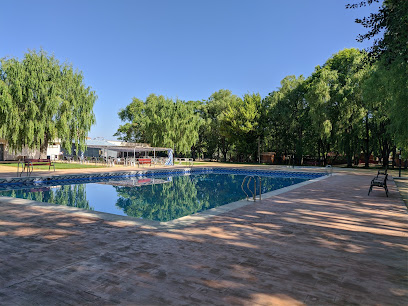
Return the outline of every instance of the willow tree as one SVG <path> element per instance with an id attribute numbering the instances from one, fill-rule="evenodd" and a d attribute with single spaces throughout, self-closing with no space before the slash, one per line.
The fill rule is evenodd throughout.
<path id="1" fill-rule="evenodd" d="M 260 95 L 257 93 L 248 94 L 250 93 L 244 95 L 243 99 L 234 99 L 227 107 L 224 111 L 221 124 L 221 135 L 223 135 L 234 144 L 238 154 L 238 159 L 242 155 L 247 161 L 251 157 L 253 161 L 257 160 L 256 154 L 259 149 L 259 144 L 263 134 L 265 118 L 265 106 Z"/>
<path id="2" fill-rule="evenodd" d="M 146 102 L 134 97 L 132 101 L 125 109 L 119 111 L 119 118 L 126 123 L 119 126 L 116 136 L 125 141 L 147 142 L 154 146 L 158 146 L 169 147 L 180 153 L 187 153 L 197 141 L 199 136 L 198 132 L 201 124 L 201 119 L 195 110 L 193 103 L 186 102 L 179 100 L 174 101 L 163 96 L 157 96 L 152 94 L 147 97 Z"/>
<path id="3" fill-rule="evenodd" d="M 346 155 L 348 167 L 352 166 L 353 157 L 360 152 L 359 137 L 361 130 L 361 124 L 366 113 L 362 94 L 361 85 L 366 76 L 366 68 L 364 64 L 364 60 L 365 54 L 357 49 L 345 49 L 335 54 L 327 60 L 323 67 L 318 66 L 310 78 L 306 97 L 310 106 L 310 113 L 312 118 L 313 126 L 320 137 L 318 146 L 319 152 L 326 154 L 332 150 L 334 145 Z"/>
<path id="4" fill-rule="evenodd" d="M 295 160 L 297 164 L 301 164 L 304 151 L 305 136 L 310 125 L 310 119 L 308 113 L 308 107 L 305 98 L 305 80 L 302 75 L 297 78 L 293 74 L 282 79 L 281 83 L 281 87 L 277 90 L 269 94 L 265 99 L 265 104 L 269 106 L 268 114 L 269 128 L 274 141 L 275 150 L 280 151 L 286 155 L 293 152 L 295 156 Z"/>
<path id="5" fill-rule="evenodd" d="M 379 7 L 378 11 L 372 13 L 366 17 L 356 19 L 356 22 L 362 25 L 368 31 L 358 36 L 357 40 L 361 42 L 364 41 L 372 40 L 372 46 L 367 51 L 371 62 L 375 62 L 373 72 L 370 76 L 369 86 L 366 94 L 371 95 L 373 99 L 385 102 L 386 113 L 389 118 L 389 122 L 387 130 L 391 136 L 395 138 L 395 144 L 402 149 L 405 154 L 408 150 L 408 125 L 406 122 L 406 116 L 408 109 L 408 37 L 408 1 L 404 0 L 384 0 Z M 346 6 L 349 8 L 356 8 L 372 4 L 381 1 L 377 0 L 360 0 Z M 386 155 L 386 149 L 383 155 Z"/>
<path id="6" fill-rule="evenodd" d="M 73 142 L 77 148 L 84 149 L 86 136 L 95 120 L 93 109 L 94 104 L 97 98 L 94 91 L 84 85 L 82 73 L 74 70 L 71 64 L 61 63 L 53 56 L 49 56 L 44 50 L 38 51 L 29 51 L 20 62 L 17 58 L 1 59 L 0 74 L 0 136 L 6 139 L 11 150 L 18 151 L 26 147 L 30 149 L 39 149 L 42 159 L 46 156 L 48 143 L 56 139 L 61 139 L 63 147 L 70 153 Z"/>
<path id="7" fill-rule="evenodd" d="M 240 98 L 237 96 L 232 94 L 230 90 L 222 89 L 218 91 L 213 93 L 206 102 L 205 107 L 204 118 L 208 120 L 208 124 L 209 125 L 205 126 L 206 131 L 205 135 L 207 140 L 208 148 L 207 148 L 212 154 L 218 149 L 218 158 L 220 155 L 220 150 L 223 156 L 223 161 L 226 162 L 228 152 L 232 144 L 229 138 L 228 138 L 221 132 L 223 128 L 222 126 L 224 122 L 224 112 L 228 107 L 230 105 L 235 105 Z"/>

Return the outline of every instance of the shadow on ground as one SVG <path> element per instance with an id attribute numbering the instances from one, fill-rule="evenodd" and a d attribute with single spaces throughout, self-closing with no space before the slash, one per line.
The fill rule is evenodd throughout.
<path id="1" fill-rule="evenodd" d="M 368 186 L 371 176 L 339 175 L 297 189 L 184 228 L 166 231 L 128 226 L 124 223 L 79 216 L 38 206 L 27 205 L 25 201 L 16 199 L 0 202 L 0 300 L 5 304 L 143 304 L 187 305 L 204 304 L 224 305 L 333 304 L 383 304 L 404 305 L 407 301 L 407 223 L 406 210 L 392 182 L 389 199 L 380 188 L 367 197 Z"/>

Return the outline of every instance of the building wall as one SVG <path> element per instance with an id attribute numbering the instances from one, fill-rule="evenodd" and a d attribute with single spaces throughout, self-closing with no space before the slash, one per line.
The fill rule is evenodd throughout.
<path id="1" fill-rule="evenodd" d="M 275 162 L 275 157 L 276 153 L 274 152 L 264 152 L 262 153 L 261 154 L 261 163 L 265 163 L 272 164 Z"/>
<path id="2" fill-rule="evenodd" d="M 3 156 L 0 156 L 0 159 L 7 160 L 18 160 L 26 158 L 39 158 L 40 154 L 40 150 L 33 150 L 26 148 L 24 148 L 20 151 L 15 152 L 11 150 L 8 146 L 7 141 L 3 139 L 0 139 L 0 144 L 4 145 L 3 146 Z"/>
<path id="3" fill-rule="evenodd" d="M 7 141 L 4 139 L 0 139 L 0 145 L 2 145 L 3 149 L 2 151 L 0 148 L 0 160 L 21 160 L 25 158 L 31 158 L 35 159 L 40 158 L 40 150 L 32 150 L 27 148 L 23 148 L 21 151 L 15 152 L 11 150 L 8 146 Z M 51 156 L 51 159 L 56 159 L 56 157 L 60 154 L 61 150 L 61 148 L 60 144 L 57 144 L 53 145 L 49 145 L 47 149 L 47 156 Z"/>
<path id="4" fill-rule="evenodd" d="M 52 145 L 48 145 L 47 152 L 47 156 L 50 156 L 50 159 L 53 160 L 58 160 L 61 156 L 61 145 L 59 144 L 54 144 Z"/>
<path id="5" fill-rule="evenodd" d="M 110 157 L 117 158 L 119 153 L 115 151 L 98 148 L 87 148 L 84 153 L 84 157 L 106 157 L 106 154 L 108 158 Z M 78 156 L 80 157 L 82 152 L 76 152 L 76 146 L 72 144 L 71 154 L 68 153 L 65 149 L 61 149 L 62 152 L 64 156 Z"/>

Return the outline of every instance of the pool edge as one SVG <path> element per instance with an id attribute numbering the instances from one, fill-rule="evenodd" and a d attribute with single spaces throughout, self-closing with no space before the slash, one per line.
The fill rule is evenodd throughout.
<path id="1" fill-rule="evenodd" d="M 24 204 L 30 206 L 34 206 L 73 214 L 78 216 L 101 219 L 108 222 L 118 222 L 124 226 L 138 226 L 143 228 L 167 230 L 182 228 L 232 210 L 256 203 L 255 201 L 241 200 L 223 205 L 201 212 L 165 222 L 155 221 L 144 219 L 138 219 L 134 217 L 124 216 L 108 213 L 88 210 L 80 208 L 60 205 L 59 204 L 40 202 L 31 200 L 2 196 L 4 197 L 0 197 L 0 204 L 3 202 L 8 202 L 18 204 Z M 289 186 L 268 192 L 262 195 L 262 201 L 256 201 L 261 204 L 263 200 L 290 191 L 327 178 L 330 176 L 326 174 L 319 177 L 302 182 Z M 181 172 L 182 167 L 175 169 L 170 169 L 175 171 L 168 171 L 171 172 Z M 287 171 L 267 171 L 257 170 L 257 172 L 289 172 Z M 157 173 L 153 170 L 146 170 L 142 173 L 151 172 Z M 237 169 L 228 168 L 228 170 L 235 170 Z M 193 168 L 182 168 L 190 170 Z M 250 172 L 252 171 L 245 170 L 245 172 Z M 205 169 L 210 170 L 207 166 Z M 126 176 L 130 176 L 129 172 Z M 317 172 L 310 172 L 315 174 Z"/>

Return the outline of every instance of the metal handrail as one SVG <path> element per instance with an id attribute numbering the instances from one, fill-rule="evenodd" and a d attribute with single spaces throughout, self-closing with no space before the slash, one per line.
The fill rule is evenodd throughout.
<path id="1" fill-rule="evenodd" d="M 327 165 L 326 168 L 326 174 L 332 176 L 333 174 L 333 167 L 331 165 Z"/>
<path id="2" fill-rule="evenodd" d="M 241 187 L 242 191 L 246 194 L 247 201 L 249 197 L 249 196 L 245 190 L 244 191 L 244 186 L 245 180 L 249 177 L 247 176 L 245 177 L 244 178 L 244 179 L 241 185 Z"/>
<path id="3" fill-rule="evenodd" d="M 244 186 L 244 185 L 247 180 L 247 188 L 250 192 L 252 195 L 253 201 L 256 201 L 257 199 L 257 180 L 258 178 L 259 186 L 259 200 L 261 200 L 261 190 L 262 192 L 261 185 L 261 177 L 256 175 L 249 175 L 245 177 L 241 185 L 241 188 L 246 195 L 248 201 L 250 198 L 247 192 L 245 191 Z M 253 191 L 251 190 L 250 185 L 250 184 L 253 179 L 254 183 L 254 187 Z"/>
<path id="4" fill-rule="evenodd" d="M 251 175 L 248 179 L 247 187 L 248 189 L 251 193 L 254 200 L 255 202 L 256 196 L 256 182 L 254 179 L 254 189 L 255 193 L 253 192 L 252 191 L 249 186 L 250 183 L 253 178 Z M 248 197 L 247 195 L 247 199 L 248 201 Z"/>
<path id="5" fill-rule="evenodd" d="M 18 163 L 17 172 L 17 176 L 20 176 L 21 177 L 24 172 L 25 168 L 25 166 L 24 162 L 20 161 Z M 19 171 L 20 165 L 21 164 L 22 171 L 21 172 Z"/>

